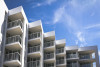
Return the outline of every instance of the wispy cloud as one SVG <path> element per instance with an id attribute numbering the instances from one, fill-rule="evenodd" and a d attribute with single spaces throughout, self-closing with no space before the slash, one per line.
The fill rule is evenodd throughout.
<path id="1" fill-rule="evenodd" d="M 100 29 L 100 24 L 96 24 L 92 25 L 85 27 L 85 29 L 97 28 L 98 26 Z"/>
<path id="2" fill-rule="evenodd" d="M 60 23 L 64 24 L 65 25 L 67 29 L 71 29 L 69 31 L 74 35 L 77 37 L 78 41 L 76 41 L 76 45 L 77 44 L 80 42 L 81 42 L 80 45 L 81 46 L 83 46 L 87 44 L 86 39 L 87 37 L 84 36 L 87 35 L 88 37 L 89 33 L 84 30 L 87 29 L 93 28 L 99 26 L 100 26 L 100 25 L 96 24 L 98 25 L 88 26 L 84 29 L 84 27 L 82 26 L 80 21 L 78 21 L 80 20 L 75 18 L 78 17 L 78 15 L 81 15 L 82 17 L 83 12 L 84 12 L 93 6 L 97 3 L 97 0 L 82 0 L 84 1 L 76 0 L 71 0 L 66 3 L 63 3 L 56 11 L 55 9 L 53 20 L 53 24 Z M 73 15 L 76 14 L 77 16 L 76 17 Z M 74 14 L 71 13 L 72 12 L 74 12 Z M 68 8 L 69 5 L 70 8 Z M 70 12 L 68 12 L 69 10 Z M 93 13 L 92 15 L 94 15 Z M 85 34 L 86 33 L 88 34 Z"/>
<path id="3" fill-rule="evenodd" d="M 53 21 L 55 25 L 61 18 L 62 20 L 62 17 L 65 12 L 65 6 L 64 6 L 62 7 L 61 7 L 55 11 L 54 16 L 54 18 Z"/>
<path id="4" fill-rule="evenodd" d="M 34 0 L 33 3 L 32 9 L 33 8 L 43 6 L 47 5 L 51 5 L 53 3 L 57 1 L 55 0 L 45 0 L 41 2 L 39 2 L 39 1 L 34 4 Z"/>

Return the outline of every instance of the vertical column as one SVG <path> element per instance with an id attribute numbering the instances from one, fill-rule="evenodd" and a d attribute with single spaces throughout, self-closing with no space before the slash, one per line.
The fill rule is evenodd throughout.
<path id="1" fill-rule="evenodd" d="M 96 67 L 100 67 L 99 62 L 99 60 L 98 49 L 96 45 L 95 53 L 96 65 Z"/>
<path id="2" fill-rule="evenodd" d="M 4 20 L 2 23 L 1 29 L 2 37 L 2 42 L 1 45 L 2 43 L 1 50 L 1 67 L 3 67 L 4 60 L 5 52 L 5 48 L 6 38 L 6 34 L 7 26 L 8 16 L 7 12 L 4 11 L 5 14 L 1 14 L 4 15 L 3 21 Z M 3 16 L 2 15 L 2 17 L 3 17 Z"/>
<path id="3" fill-rule="evenodd" d="M 40 60 L 41 65 L 39 66 L 44 67 L 44 65 L 43 61 L 44 57 L 43 46 L 44 42 L 42 41 L 44 41 L 43 34 L 43 29 L 41 32 L 41 51 L 40 49 L 41 53 L 41 62 Z"/>
<path id="4" fill-rule="evenodd" d="M 23 19 L 23 26 L 22 31 L 23 29 L 22 40 L 22 44 L 21 57 L 21 65 L 22 63 L 21 67 L 24 67 L 25 63 L 24 65 L 25 60 L 24 56 L 25 58 L 25 42 L 26 30 L 26 21 L 27 23 L 26 19 Z"/>

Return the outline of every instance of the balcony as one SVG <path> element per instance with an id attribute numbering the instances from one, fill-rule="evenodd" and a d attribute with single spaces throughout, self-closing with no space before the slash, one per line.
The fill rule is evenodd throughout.
<path id="1" fill-rule="evenodd" d="M 82 62 L 86 62 L 84 61 L 89 62 L 94 62 L 95 60 L 95 58 L 93 58 L 89 55 L 91 54 L 81 54 L 79 55 L 80 59 L 79 61 Z"/>
<path id="2" fill-rule="evenodd" d="M 52 31 L 44 33 L 44 40 L 48 41 L 55 40 L 55 31 Z"/>
<path id="3" fill-rule="evenodd" d="M 67 64 L 67 67 L 77 67 L 77 64 Z"/>
<path id="4" fill-rule="evenodd" d="M 64 48 L 57 48 L 56 51 L 56 56 L 65 56 L 66 53 L 64 52 Z"/>
<path id="5" fill-rule="evenodd" d="M 55 53 L 52 52 L 48 53 L 44 53 L 44 61 L 47 62 L 54 62 L 55 61 L 54 54 Z"/>
<path id="6" fill-rule="evenodd" d="M 76 61 L 72 61 L 74 62 L 67 62 L 67 67 L 79 67 L 76 65 L 78 65 Z"/>
<path id="7" fill-rule="evenodd" d="M 77 54 L 67 54 L 66 56 L 68 61 L 69 60 L 74 60 L 72 59 L 76 60 L 74 59 L 78 60 L 79 59 Z"/>
<path id="8" fill-rule="evenodd" d="M 27 67 L 42 67 L 40 65 L 40 61 L 31 61 L 27 63 Z"/>
<path id="9" fill-rule="evenodd" d="M 16 36 L 9 37 L 6 39 L 6 43 L 5 47 L 8 49 L 17 50 L 22 48 L 21 42 L 21 38 L 20 35 L 16 35 Z"/>
<path id="10" fill-rule="evenodd" d="M 40 36 L 41 38 L 41 33 L 39 32 L 34 32 L 36 33 L 29 34 L 29 44 L 40 44 L 41 43 L 41 39 Z"/>
<path id="11" fill-rule="evenodd" d="M 55 67 L 54 64 L 55 63 L 44 63 L 44 67 Z"/>
<path id="12" fill-rule="evenodd" d="M 13 35 L 19 35 L 23 33 L 23 32 L 22 28 L 23 24 L 21 20 L 22 19 L 20 19 L 10 22 L 8 22 L 7 26 L 8 30 L 7 28 L 7 33 Z"/>
<path id="13" fill-rule="evenodd" d="M 84 54 L 86 55 L 80 55 L 80 59 L 90 59 L 90 55 L 88 54 Z"/>
<path id="14" fill-rule="evenodd" d="M 17 52 L 13 53 L 5 54 L 5 60 L 4 65 L 9 66 L 20 66 L 21 65 L 20 60 L 20 54 Z"/>
<path id="15" fill-rule="evenodd" d="M 27 67 L 41 67 L 40 64 L 40 58 L 39 57 L 33 58 L 28 57 L 27 62 Z"/>
<path id="16" fill-rule="evenodd" d="M 60 58 L 56 60 L 56 65 L 59 66 L 63 67 L 67 65 L 66 64 L 65 61 L 63 57 Z"/>
<path id="17" fill-rule="evenodd" d="M 29 47 L 28 48 L 28 56 L 40 57 L 40 45 L 35 45 L 37 46 Z"/>
<path id="18" fill-rule="evenodd" d="M 56 41 L 55 44 L 56 42 L 56 47 L 65 47 L 66 43 L 66 40 L 64 39 L 60 39 L 62 40 L 56 40 Z"/>
<path id="19" fill-rule="evenodd" d="M 54 43 L 56 41 L 49 41 L 44 43 L 44 48 L 46 51 L 53 50 L 53 52 L 55 48 Z"/>
<path id="20" fill-rule="evenodd" d="M 83 63 L 85 64 L 80 64 L 80 67 L 92 67 L 91 64 L 92 63 Z"/>

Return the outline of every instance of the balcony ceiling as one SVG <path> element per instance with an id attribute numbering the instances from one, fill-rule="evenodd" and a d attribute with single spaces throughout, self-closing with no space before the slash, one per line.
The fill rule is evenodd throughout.
<path id="1" fill-rule="evenodd" d="M 14 27 L 7 29 L 7 33 L 11 35 L 19 35 L 23 33 L 23 32 L 20 26 L 15 26 L 17 27 Z"/>
<path id="2" fill-rule="evenodd" d="M 22 12 L 20 12 L 9 16 L 8 19 L 10 19 L 12 21 L 20 19 L 23 19 L 24 18 L 22 14 Z"/>

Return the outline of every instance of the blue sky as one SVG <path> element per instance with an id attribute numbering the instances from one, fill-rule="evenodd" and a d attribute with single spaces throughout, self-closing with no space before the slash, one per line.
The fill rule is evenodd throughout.
<path id="1" fill-rule="evenodd" d="M 97 45 L 99 49 L 99 56 L 100 54 L 100 0 L 5 0 L 6 3 L 9 9 L 15 8 L 15 7 L 19 6 L 23 6 L 24 10 L 29 21 L 30 22 L 34 22 L 32 21 L 40 20 L 41 18 L 44 30 L 44 32 L 46 32 L 50 31 L 55 30 L 56 34 L 56 40 L 65 38 L 67 43 L 66 42 L 66 46 L 73 45 L 78 45 L 82 47 L 83 46 L 90 46 Z"/>

